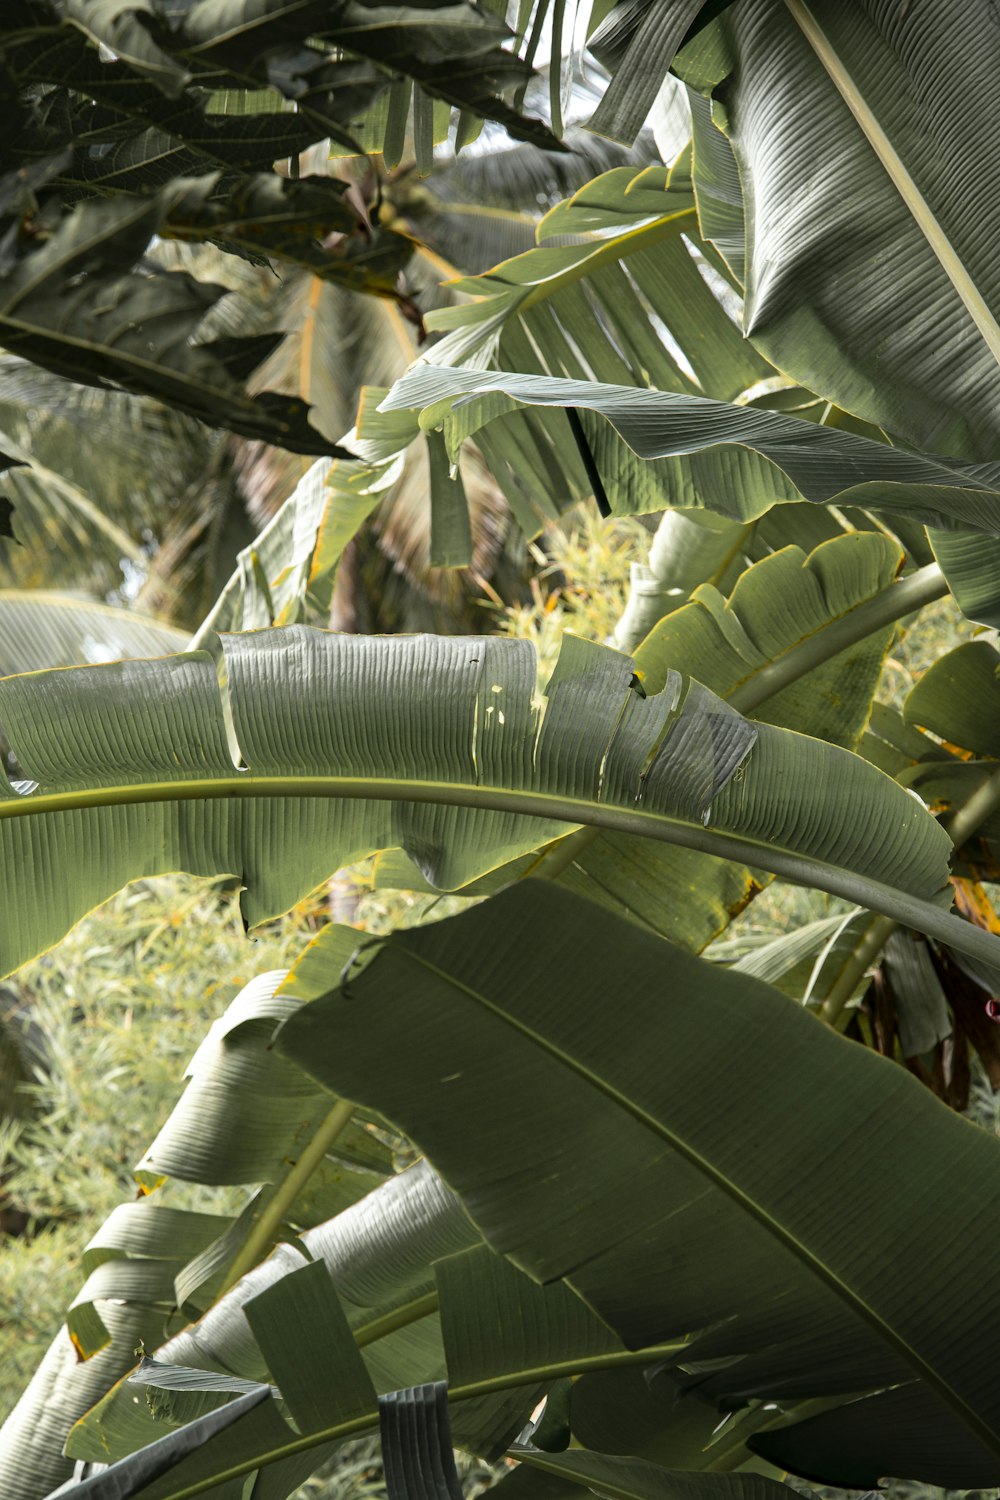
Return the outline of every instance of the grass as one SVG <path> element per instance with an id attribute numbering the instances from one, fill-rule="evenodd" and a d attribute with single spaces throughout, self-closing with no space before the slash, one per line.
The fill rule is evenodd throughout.
<path id="1" fill-rule="evenodd" d="M 0 1239 L 0 1420 L 7 1415 L 54 1335 L 64 1310 L 80 1286 L 80 1253 L 114 1206 L 137 1193 L 131 1165 L 140 1158 L 182 1090 L 184 1068 L 210 1025 L 244 983 L 261 971 L 288 965 L 326 916 L 322 904 L 307 903 L 251 941 L 244 934 L 235 893 L 181 876 L 138 882 L 84 920 L 56 949 L 22 969 L 10 984 L 29 1005 L 45 1036 L 49 1067 L 30 1087 L 35 1113 L 25 1121 L 5 1125 L 2 1135 L 6 1207 L 27 1214 L 34 1227 L 27 1235 Z M 189 1207 L 226 1209 L 234 1190 L 184 1187 Z"/>

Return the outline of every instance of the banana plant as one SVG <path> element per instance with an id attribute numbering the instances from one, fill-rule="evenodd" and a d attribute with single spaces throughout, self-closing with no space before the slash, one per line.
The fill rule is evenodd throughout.
<path id="1" fill-rule="evenodd" d="M 742 291 L 741 326 L 757 351 L 804 386 L 909 445 L 967 460 L 992 460 L 996 441 L 994 392 L 1000 355 L 1000 297 L 993 265 L 973 227 L 989 209 L 983 196 L 995 143 L 969 140 L 963 100 L 985 79 L 984 40 L 995 35 L 996 18 L 985 3 L 966 9 L 961 18 L 866 6 L 849 16 L 832 0 L 771 0 L 718 7 L 673 0 L 664 6 L 616 7 L 606 26 L 622 34 L 602 54 L 617 76 L 602 102 L 600 127 L 617 140 L 631 140 L 643 118 L 637 100 L 649 105 L 668 65 L 688 86 L 692 122 L 691 181 L 701 234 L 713 243 Z M 996 550 L 945 531 L 931 533 L 934 546 L 973 618 L 997 624 Z M 914 301 L 933 310 L 935 337 L 915 344 L 907 309 Z M 914 125 L 930 89 L 937 100 L 933 121 Z M 818 153 L 837 165 L 818 180 L 814 168 Z"/>
<path id="2" fill-rule="evenodd" d="M 284 1104 L 312 1076 L 349 1133 L 357 1106 L 393 1121 L 426 1150 L 450 1188 L 425 1163 L 408 1169 L 273 1255 L 95 1406 L 69 1434 L 69 1454 L 123 1475 L 160 1435 L 184 1429 L 255 1382 L 274 1383 L 265 1420 L 220 1432 L 149 1489 L 160 1500 L 180 1500 L 245 1477 L 255 1495 L 286 1493 L 335 1442 L 375 1425 L 392 1389 L 446 1379 L 454 1440 L 481 1452 L 508 1441 L 541 1388 L 558 1402 L 565 1375 L 578 1375 L 563 1422 L 583 1449 L 537 1462 L 600 1490 L 601 1462 L 586 1438 L 647 1464 L 666 1453 L 711 1495 L 723 1469 L 753 1472 L 754 1453 L 830 1483 L 867 1483 L 886 1471 L 954 1484 L 961 1474 L 985 1485 L 1000 1459 L 989 1350 L 995 1309 L 982 1297 L 980 1267 L 998 1210 L 989 1187 L 997 1142 L 959 1121 L 904 1071 L 834 1035 L 761 980 L 714 967 L 547 883 L 521 883 L 461 916 L 373 943 L 348 929 L 326 928 L 295 968 L 274 1061 L 263 1032 L 245 1030 L 240 1054 L 269 1068 Z M 179 1242 L 164 1209 L 129 1204 L 93 1247 L 147 1256 Z M 953 1237 L 923 1208 L 929 1179 L 937 1202 L 969 1218 L 969 1235 Z M 654 1406 L 621 1408 L 619 1384 L 644 1367 Z M 106 1295 L 144 1298 L 113 1256 L 104 1261 Z M 248 1075 L 244 1107 L 260 1128 L 274 1107 Z M 829 1151 L 844 1132 L 857 1140 L 878 1131 L 878 1151 Z M 231 1146 L 247 1165 L 256 1149 L 233 1120 Z M 556 1170 L 539 1173 L 535 1147 L 541 1139 Z M 912 1256 L 909 1246 L 933 1237 L 937 1256 Z M 487 1053 L 506 1065 L 484 1072 Z"/>
<path id="3" fill-rule="evenodd" d="M 833 745 L 746 718 L 709 690 L 669 667 L 657 692 L 644 689 L 631 658 L 567 635 L 545 696 L 544 714 L 534 707 L 535 655 L 529 643 L 482 638 L 355 638 L 292 627 L 223 638 L 219 666 L 207 652 L 0 680 L 0 715 L 22 780 L 0 787 L 0 838 L 13 873 L 8 895 L 19 921 L 6 933 L 2 961 L 7 971 L 49 945 L 83 914 L 131 879 L 181 867 L 200 874 L 238 874 L 244 884 L 243 911 L 250 925 L 284 912 L 336 869 L 383 848 L 403 848 L 438 888 L 455 889 L 555 839 L 564 823 L 633 833 L 761 867 L 846 897 L 942 938 L 988 964 L 997 962 L 995 939 L 952 916 L 945 907 L 950 839 L 922 805 L 875 767 Z M 840 813 L 846 796 L 856 815 L 848 826 Z"/>
<path id="4" fill-rule="evenodd" d="M 395 303 L 417 322 L 420 315 L 397 279 L 410 256 L 409 240 L 352 204 L 344 181 L 277 174 L 272 164 L 331 136 L 361 151 L 351 125 L 389 102 L 382 133 L 398 131 L 400 102 L 417 86 L 416 134 L 432 139 L 433 100 L 477 118 L 487 113 L 540 145 L 559 148 L 549 129 L 508 104 L 503 92 L 530 79 L 531 66 L 503 49 L 509 28 L 487 9 L 401 8 L 394 28 L 350 5 L 298 7 L 295 17 L 261 17 L 241 3 L 172 16 L 160 5 L 33 3 L 1 25 L 0 46 L 12 116 L 2 153 L 3 187 L 0 204 L 9 246 L 0 277 L 0 340 L 8 350 L 72 380 L 152 396 L 207 423 L 311 455 L 336 452 L 336 434 L 323 434 L 309 422 L 307 403 L 272 391 L 248 392 L 246 380 L 281 335 L 206 339 L 200 325 L 224 292 L 143 259 L 153 236 L 216 243 L 251 261 L 271 257 Z M 228 108 L 213 107 L 212 90 L 224 84 Z M 262 110 L 252 96 L 272 92 Z M 274 110 L 274 93 L 292 108 Z M 236 94 L 248 109 L 233 108 Z"/>

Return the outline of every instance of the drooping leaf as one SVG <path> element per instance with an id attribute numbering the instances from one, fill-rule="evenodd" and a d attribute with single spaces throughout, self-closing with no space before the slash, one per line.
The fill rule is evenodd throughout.
<path id="1" fill-rule="evenodd" d="M 225 639 L 224 652 L 235 746 L 248 770 L 236 770 L 213 660 L 201 654 L 0 680 L 0 717 L 23 775 L 37 784 L 24 795 L 9 787 L 0 807 L 0 830 L 20 885 L 8 894 L 19 920 L 7 936 L 9 965 L 57 938 L 84 911 L 131 878 L 169 868 L 242 875 L 246 919 L 253 924 L 287 908 L 336 868 L 384 847 L 407 848 L 436 886 L 452 889 L 558 835 L 564 822 L 601 824 L 756 863 L 891 912 L 991 961 L 995 942 L 932 904 L 944 893 L 948 839 L 917 802 L 864 762 L 841 750 L 767 725 L 753 726 L 702 687 L 671 672 L 662 691 L 644 697 L 634 690 L 632 659 L 567 636 L 540 726 L 532 701 L 535 654 L 528 643 L 480 638 L 352 639 L 294 627 Z M 844 795 L 852 799 L 856 817 L 846 826 L 839 814 Z M 32 882 L 45 882 L 45 901 L 31 896 Z"/>
<path id="2" fill-rule="evenodd" d="M 990 534 L 996 527 L 1000 495 L 993 466 L 951 464 L 898 450 L 853 434 L 752 407 L 736 407 L 694 395 L 569 379 L 443 368 L 419 364 L 399 382 L 383 405 L 384 410 L 417 409 L 430 427 L 444 423 L 450 445 L 501 422 L 524 405 L 577 409 L 614 510 L 662 507 L 648 499 L 654 486 L 684 506 L 706 506 L 744 522 L 760 515 L 777 502 L 802 500 L 892 511 L 927 522 L 976 528 Z M 601 463 L 606 422 L 630 453 L 646 482 L 646 502 L 637 504 L 627 473 L 622 480 L 612 464 Z"/>
<path id="3" fill-rule="evenodd" d="M 853 950 L 870 917 L 865 913 L 849 911 L 846 915 L 822 918 L 755 946 L 738 958 L 733 965 L 735 970 L 762 980 L 803 1003 L 819 1004 L 825 999 L 830 985 Z M 708 956 L 722 961 L 726 953 L 726 943 L 710 948 Z M 868 984 L 863 975 L 858 981 L 858 992 Z"/>
<path id="4" fill-rule="evenodd" d="M 189 200 L 203 190 L 188 184 L 168 189 L 158 197 L 84 202 L 0 277 L 0 341 L 7 349 L 71 379 L 94 385 L 118 386 L 155 397 L 206 422 L 309 453 L 337 453 L 336 447 L 309 424 L 304 402 L 268 391 L 252 398 L 244 391 L 243 378 L 274 344 L 275 338 L 196 343 L 197 327 L 222 291 L 181 272 L 164 272 L 151 264 L 132 270 L 173 203 Z"/>
<path id="5" fill-rule="evenodd" d="M 929 451 L 990 460 L 996 453 L 997 319 L 1000 301 L 996 267 L 978 227 L 991 212 L 985 188 L 995 170 L 995 140 L 968 128 L 966 99 L 990 96 L 995 83 L 988 60 L 998 24 L 986 1 L 965 8 L 957 21 L 932 7 L 906 11 L 867 3 L 855 12 L 832 2 L 806 6 L 748 0 L 730 8 L 683 51 L 674 66 L 691 86 L 713 98 L 713 122 L 726 132 L 739 165 L 746 230 L 744 330 L 772 363 L 837 404 Z M 936 336 L 925 340 L 907 311 L 916 303 L 930 311 Z M 921 107 L 932 89 L 937 104 L 930 120 Z M 696 135 L 693 182 L 699 195 L 700 162 Z M 831 166 L 818 181 L 814 165 L 820 157 Z M 703 216 L 702 233 L 714 232 Z"/>
<path id="6" fill-rule="evenodd" d="M 521 885 L 459 917 L 392 937 L 342 995 L 339 989 L 296 1014 L 277 1045 L 336 1089 L 380 1109 L 413 1135 L 449 1179 L 490 1242 L 543 1282 L 563 1276 L 634 1346 L 711 1323 L 718 1395 L 744 1388 L 756 1350 L 763 1396 L 780 1391 L 807 1352 L 810 1392 L 837 1392 L 899 1379 L 912 1368 L 992 1453 L 999 1449 L 997 1388 L 981 1329 L 998 1311 L 983 1299 L 981 1266 L 992 1232 L 984 1222 L 999 1209 L 984 1193 L 997 1143 L 948 1113 L 908 1075 L 817 1025 L 802 1009 L 752 980 L 718 971 L 546 885 Z M 932 1178 L 936 1203 L 969 1200 L 968 1235 L 943 1237 L 934 1258 L 914 1258 L 905 1247 L 932 1232 L 922 1206 Z M 839 1148 L 842 1135 L 880 1129 L 877 1158 Z M 705 1085 L 725 1078 L 725 1130 Z M 545 1141 L 545 1173 L 525 1142 Z M 472 1061 L 486 1055 L 506 1065 L 486 1073 Z M 518 1077 L 517 1110 L 510 1109 L 510 1077 Z M 608 995 L 615 996 L 612 1046 Z"/>

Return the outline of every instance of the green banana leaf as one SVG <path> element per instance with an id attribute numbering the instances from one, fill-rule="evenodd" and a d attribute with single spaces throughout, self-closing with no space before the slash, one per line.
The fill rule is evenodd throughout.
<path id="1" fill-rule="evenodd" d="M 728 602 L 711 584 L 698 589 L 693 600 L 664 618 L 636 651 L 635 663 L 646 689 L 658 690 L 670 665 L 684 665 L 722 698 L 735 692 L 756 693 L 773 665 L 795 650 L 809 650 L 798 681 L 764 699 L 755 698 L 754 717 L 854 749 L 863 733 L 894 626 L 883 622 L 838 651 L 824 643 L 852 613 L 885 598 L 902 554 L 881 534 L 841 534 L 806 555 L 799 547 L 785 547 L 743 572 Z M 641 840 L 622 832 L 589 830 L 565 846 L 571 857 L 556 877 L 561 884 L 698 952 L 717 935 L 769 878 L 762 869 L 719 860 L 700 852 Z M 411 863 L 399 857 L 378 859 L 374 878 L 379 885 L 425 890 L 430 888 Z M 496 889 L 502 872 L 464 890 L 470 896 Z M 524 861 L 508 867 L 507 879 L 519 878 L 529 866 Z"/>
<path id="2" fill-rule="evenodd" d="M 581 1484 L 593 1493 L 615 1500 L 655 1500 L 666 1493 L 679 1500 L 789 1500 L 790 1487 L 757 1474 L 699 1474 L 676 1469 L 667 1469 L 641 1458 L 577 1451 L 549 1455 L 515 1444 L 510 1456 L 531 1467 Z"/>
<path id="3" fill-rule="evenodd" d="M 775 370 L 741 338 L 725 306 L 726 295 L 707 283 L 688 241 L 702 262 L 715 259 L 712 247 L 699 240 L 690 186 L 669 184 L 665 167 L 646 168 L 620 167 L 600 175 L 549 211 L 536 228 L 539 246 L 454 285 L 474 301 L 441 309 L 428 316 L 428 326 L 445 335 L 435 346 L 436 365 L 491 364 L 528 373 L 582 375 L 608 382 L 631 383 L 731 400 L 777 376 Z M 584 242 L 567 245 L 544 242 L 569 236 Z M 659 322 L 649 319 L 650 306 Z"/>
<path id="4" fill-rule="evenodd" d="M 540 1281 L 564 1278 L 633 1347 L 715 1325 L 678 1358 L 682 1367 L 704 1356 L 720 1400 L 747 1389 L 777 1401 L 786 1389 L 815 1396 L 899 1383 L 908 1367 L 995 1457 L 1000 1455 L 1000 1390 L 991 1356 L 1000 1312 L 985 1295 L 982 1273 L 1000 1204 L 992 1187 L 997 1142 L 950 1114 L 905 1073 L 817 1025 L 800 1007 L 744 976 L 723 973 L 551 887 L 520 885 L 460 917 L 391 937 L 357 977 L 299 1011 L 280 1032 L 277 1047 L 337 1090 L 387 1114 L 427 1149 L 491 1244 Z M 943 1204 L 968 1227 L 962 1237 L 935 1237 Z M 934 1254 L 914 1256 L 912 1246 L 932 1243 Z M 877 1153 L 857 1148 L 874 1133 Z"/>
<path id="5" fill-rule="evenodd" d="M 638 511 L 663 508 L 652 496 L 671 494 L 681 506 L 704 506 L 744 522 L 763 514 L 771 505 L 792 499 L 884 510 L 938 525 L 995 531 L 1000 503 L 995 466 L 949 463 L 886 446 L 861 436 L 748 406 L 734 406 L 693 395 L 585 380 L 444 368 L 429 364 L 416 366 L 395 385 L 382 407 L 383 411 L 418 410 L 426 427 L 443 425 L 452 455 L 463 440 L 500 424 L 526 405 L 577 410 L 613 511 Z M 632 455 L 624 472 L 618 469 L 622 453 Z M 605 440 L 609 425 L 614 434 L 611 448 Z"/>
<path id="6" fill-rule="evenodd" d="M 995 941 L 943 911 L 949 840 L 918 802 L 861 759 L 828 744 L 746 720 L 701 686 L 671 672 L 662 691 L 644 696 L 628 657 L 568 636 L 546 692 L 544 715 L 532 705 L 536 663 L 530 643 L 484 638 L 356 638 L 293 627 L 224 638 L 225 701 L 211 657 L 201 654 L 0 679 L 0 716 L 26 784 L 0 786 L 0 847 L 19 879 L 7 897 L 18 918 L 5 933 L 8 969 L 57 940 L 73 922 L 132 878 L 181 867 L 197 874 L 238 874 L 245 883 L 244 915 L 251 925 L 286 910 L 337 868 L 385 847 L 405 849 L 436 886 L 454 889 L 556 837 L 563 822 L 613 827 L 758 865 L 865 903 L 994 962 Z M 844 824 L 845 797 L 854 817 Z"/>
<path id="7" fill-rule="evenodd" d="M 74 595 L 37 590 L 0 590 L 0 676 L 128 657 L 150 657 L 172 654 L 185 647 L 186 634 L 162 622 Z"/>
<path id="8" fill-rule="evenodd" d="M 1000 757 L 1000 652 L 985 640 L 965 643 L 939 658 L 920 679 L 908 695 L 903 708 L 904 723 L 922 727 L 948 742 L 991 758 Z"/>
<path id="9" fill-rule="evenodd" d="M 986 0 L 976 0 L 957 15 L 932 7 L 846 7 L 833 0 L 786 4 L 778 0 L 741 0 L 700 33 L 675 60 L 675 71 L 712 101 L 712 116 L 695 135 L 693 176 L 703 235 L 720 234 L 711 212 L 723 175 L 740 196 L 717 242 L 740 272 L 731 242 L 738 237 L 746 253 L 743 329 L 768 360 L 810 389 L 925 450 L 990 461 L 996 454 L 1000 291 L 996 263 L 979 228 L 990 213 L 987 185 L 997 170 L 993 135 L 968 129 L 968 99 L 990 95 L 997 19 Z M 734 155 L 739 174 L 713 164 L 728 151 Z M 915 305 L 926 310 L 928 325 L 911 315 Z M 698 147 L 711 131 L 717 139 L 707 151 Z"/>
<path id="10" fill-rule="evenodd" d="M 68 378 L 96 385 L 113 384 L 154 397 L 206 422 L 307 453 L 325 453 L 337 451 L 308 421 L 306 404 L 268 391 L 252 397 L 244 390 L 244 378 L 271 350 L 281 335 L 195 343 L 177 332 L 185 328 L 192 337 L 205 314 L 224 290 L 180 273 L 148 267 L 141 276 L 131 270 L 171 205 L 188 197 L 193 185 L 171 187 L 155 197 L 81 203 L 42 244 L 26 251 L 0 280 L 0 338 L 5 348 Z"/>

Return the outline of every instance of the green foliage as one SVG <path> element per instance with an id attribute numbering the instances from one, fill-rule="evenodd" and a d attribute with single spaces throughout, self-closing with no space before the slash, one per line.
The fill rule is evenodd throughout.
<path id="1" fill-rule="evenodd" d="M 46 1277 L 66 1316 L 0 1435 L 0 1486 L 18 1500 L 40 1500 L 82 1465 L 85 1495 L 278 1500 L 322 1471 L 371 1493 L 371 1450 L 340 1448 L 379 1427 L 388 1500 L 457 1500 L 452 1444 L 504 1472 L 509 1500 L 780 1499 L 785 1468 L 813 1483 L 874 1487 L 885 1477 L 990 1487 L 1000 1473 L 999 1305 L 984 1271 L 997 1230 L 996 1150 L 995 1125 L 1000 849 L 1000 653 L 970 625 L 998 619 L 995 391 L 1000 332 L 986 197 L 996 142 L 969 126 L 969 96 L 989 119 L 991 14 L 866 7 L 850 26 L 835 4 L 598 3 L 574 22 L 561 0 L 398 6 L 253 0 L 33 0 L 0 29 L 0 83 L 12 125 L 0 151 L 0 393 L 12 439 L 34 466 L 10 479 L 26 553 L 7 576 L 30 590 L 43 549 L 113 603 L 9 593 L 0 701 L 0 830 L 9 968 L 38 953 L 4 1002 L 3 1061 L 13 1093 L 2 1125 L 10 1229 L 29 1232 L 0 1255 L 15 1307 Z M 364 550 L 373 534 L 402 577 L 475 634 L 377 637 L 347 589 L 378 572 Z M 611 76 L 590 127 L 631 141 L 648 115 L 673 164 L 590 150 L 547 166 L 565 120 L 599 92 L 563 63 L 584 36 Z M 123 611 L 148 569 L 146 597 L 194 623 L 234 554 L 238 565 L 185 655 L 170 630 Z M 101 505 L 101 441 L 69 381 L 90 383 L 127 435 Z M 516 601 L 503 584 L 509 513 L 538 572 Z M 194 439 L 177 477 L 129 485 L 151 420 L 151 464 Z M 290 911 L 261 941 L 277 971 L 260 973 L 239 930 Z M 236 472 L 266 525 L 253 543 L 237 533 Z M 551 43 L 547 124 L 534 118 L 532 64 Z M 272 302 L 242 294 L 280 266 L 295 276 Z M 377 619 L 414 622 L 396 584 Z M 4 1331 L 19 1379 L 35 1349 Z M 211 1017 L 178 1095 L 179 1065 Z M 529 145 L 497 155 L 501 126 Z"/>
<path id="2" fill-rule="evenodd" d="M 4 1238 L 0 1252 L 0 1279 L 6 1309 L 0 1355 L 4 1378 L 0 1404 L 6 1417 L 50 1341 L 55 1322 L 80 1287 L 80 1253 L 114 1206 L 135 1192 L 134 1169 L 177 1094 L 182 1073 L 208 1027 L 241 985 L 262 969 L 287 966 L 322 913 L 320 906 L 306 906 L 280 929 L 245 938 L 234 893 L 173 876 L 135 886 L 86 919 L 62 944 L 18 973 L 17 989 L 44 1035 L 48 1067 L 33 1086 L 35 1114 L 5 1138 L 5 1208 L 26 1215 L 33 1227 L 27 1237 Z M 242 1197 L 235 1189 L 189 1189 L 189 1206 L 216 1212 L 231 1209 Z"/>

